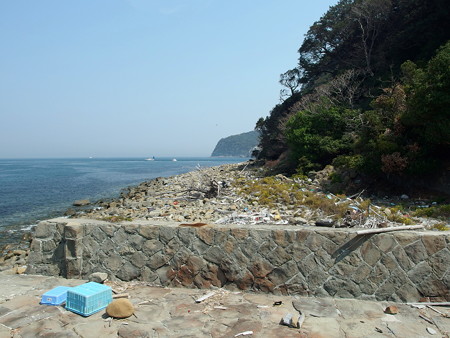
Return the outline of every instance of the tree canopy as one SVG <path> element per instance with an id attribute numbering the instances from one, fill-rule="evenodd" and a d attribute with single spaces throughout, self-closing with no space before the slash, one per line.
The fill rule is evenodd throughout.
<path id="1" fill-rule="evenodd" d="M 450 149 L 450 121 L 449 117 L 450 95 L 450 4 L 447 0 L 341 0 L 310 26 L 299 49 L 299 61 L 297 65 L 280 76 L 280 84 L 284 86 L 280 96 L 282 101 L 273 108 L 269 116 L 258 121 L 257 129 L 261 131 L 259 158 L 272 161 L 284 161 L 283 166 L 291 172 L 316 169 L 331 163 L 343 163 L 342 159 L 358 158 L 358 169 L 376 175 L 414 175 L 433 172 L 443 166 Z"/>

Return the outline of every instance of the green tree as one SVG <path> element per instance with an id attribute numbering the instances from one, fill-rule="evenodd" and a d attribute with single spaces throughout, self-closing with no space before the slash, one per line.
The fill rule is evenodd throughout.
<path id="1" fill-rule="evenodd" d="M 331 107 L 325 107 L 316 109 L 314 113 L 307 111 L 300 111 L 293 116 L 289 121 L 287 125 L 286 134 L 287 141 L 290 147 L 292 157 L 298 164 L 300 171 L 306 171 L 312 169 L 317 169 L 331 162 L 335 156 L 349 152 L 352 141 L 351 135 L 347 131 L 347 119 L 351 119 L 357 112 L 336 106 Z"/>
<path id="2" fill-rule="evenodd" d="M 407 111 L 401 116 L 401 121 L 406 128 L 406 132 L 410 138 L 415 140 L 432 152 L 437 149 L 441 150 L 450 146 L 450 41 L 440 48 L 436 56 L 432 58 L 424 69 L 420 69 L 413 62 L 406 62 L 402 67 L 405 74 L 405 80 L 408 97 L 407 104 Z"/>

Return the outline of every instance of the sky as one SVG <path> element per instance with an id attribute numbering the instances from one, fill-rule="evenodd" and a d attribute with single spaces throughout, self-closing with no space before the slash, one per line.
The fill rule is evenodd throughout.
<path id="1" fill-rule="evenodd" d="M 271 110 L 279 101 L 279 75 L 297 65 L 299 48 L 310 25 L 319 19 L 337 0 L 306 1 L 296 0 L 84 0 L 71 1 L 51 0 L 0 0 L 0 158 L 119 157 L 182 156 L 209 156 L 221 138 L 253 130 L 258 119 L 269 115 Z"/>

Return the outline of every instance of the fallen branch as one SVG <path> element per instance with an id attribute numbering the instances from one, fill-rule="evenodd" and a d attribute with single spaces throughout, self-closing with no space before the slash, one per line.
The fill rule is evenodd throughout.
<path id="1" fill-rule="evenodd" d="M 427 305 L 436 306 L 450 306 L 450 302 L 420 302 L 416 303 L 407 303 L 407 305 L 412 305 L 412 306 L 416 305 L 420 305 L 429 306 Z"/>
<path id="2" fill-rule="evenodd" d="M 372 234 L 388 232 L 396 231 L 409 230 L 420 229 L 425 227 L 422 225 L 413 225 L 411 226 L 402 226 L 385 228 L 373 229 L 362 230 L 356 231 L 356 234 L 359 235 Z"/>
<path id="3" fill-rule="evenodd" d="M 448 318 L 450 317 L 449 315 L 438 310 L 430 305 L 425 306 L 430 309 L 444 317 Z"/>
<path id="4" fill-rule="evenodd" d="M 355 194 L 348 197 L 346 198 L 350 199 L 357 198 L 362 195 L 365 190 L 364 188 L 361 192 Z"/>
<path id="5" fill-rule="evenodd" d="M 429 323 L 434 325 L 435 323 L 429 318 L 424 315 L 420 314 L 419 317 L 423 319 Z"/>

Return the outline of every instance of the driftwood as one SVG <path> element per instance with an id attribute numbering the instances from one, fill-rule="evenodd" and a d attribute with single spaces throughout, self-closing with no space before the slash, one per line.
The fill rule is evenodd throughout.
<path id="1" fill-rule="evenodd" d="M 114 299 L 123 298 L 129 298 L 129 294 L 127 293 L 124 293 L 120 294 L 114 294 L 112 298 Z"/>
<path id="2" fill-rule="evenodd" d="M 450 318 L 450 315 L 442 312 L 438 310 L 430 305 L 425 306 L 430 309 L 444 317 L 449 318 Z"/>
<path id="3" fill-rule="evenodd" d="M 187 227 L 201 227 L 209 224 L 206 223 L 183 223 L 178 226 Z"/>
<path id="4" fill-rule="evenodd" d="M 429 318 L 422 314 L 420 314 L 419 317 L 423 319 L 431 324 L 435 325 L 433 324 L 436 324 Z"/>
<path id="5" fill-rule="evenodd" d="M 417 305 L 430 306 L 428 305 L 435 306 L 450 306 L 450 302 L 418 302 L 416 303 L 407 303 L 407 305 L 411 305 L 412 306 Z"/>
<path id="6" fill-rule="evenodd" d="M 388 232 L 397 231 L 408 230 L 412 230 L 424 228 L 424 226 L 422 225 L 413 225 L 409 226 L 402 226 L 385 228 L 373 229 L 362 230 L 356 231 L 356 234 L 359 235 L 372 234 Z"/>

